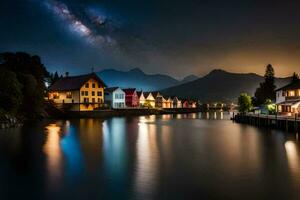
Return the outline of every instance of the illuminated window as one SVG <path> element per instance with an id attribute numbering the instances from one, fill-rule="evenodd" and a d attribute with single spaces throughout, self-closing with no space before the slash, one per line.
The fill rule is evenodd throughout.
<path id="1" fill-rule="evenodd" d="M 86 83 L 85 86 L 85 88 L 89 88 L 89 83 Z"/>
<path id="2" fill-rule="evenodd" d="M 66 98 L 72 98 L 72 93 L 71 92 L 67 92 L 66 94 Z"/>
<path id="3" fill-rule="evenodd" d="M 288 96 L 293 97 L 295 96 L 295 91 L 288 91 Z"/>
<path id="4" fill-rule="evenodd" d="M 57 93 L 53 93 L 53 98 L 55 99 L 59 99 L 59 94 Z"/>

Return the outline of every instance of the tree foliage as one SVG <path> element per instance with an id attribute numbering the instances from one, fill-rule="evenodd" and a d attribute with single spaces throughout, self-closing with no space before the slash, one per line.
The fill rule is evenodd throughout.
<path id="1" fill-rule="evenodd" d="M 264 77 L 264 82 L 260 83 L 260 86 L 257 88 L 255 93 L 254 104 L 257 105 L 257 106 L 265 103 L 267 99 L 275 100 L 276 96 L 275 88 L 276 90 L 275 81 L 275 73 L 273 68 L 271 64 L 270 64 L 266 66 L 266 69 Z"/>
<path id="2" fill-rule="evenodd" d="M 241 93 L 238 99 L 239 112 L 240 112 L 244 113 L 249 111 L 251 110 L 253 106 L 252 103 L 252 99 L 250 95 L 249 97 L 249 95 L 245 93 Z"/>
<path id="3" fill-rule="evenodd" d="M 0 56 L 1 63 L 0 64 L 0 74 L 6 73 L 9 78 L 2 80 L 7 82 L 0 85 L 6 85 L 6 87 L 10 87 L 11 93 L 6 93 L 8 96 L 6 100 L 1 101 L 5 104 L 11 104 L 14 109 L 12 110 L 7 110 L 7 112 L 16 112 L 25 116 L 33 117 L 37 114 L 43 110 L 43 101 L 45 86 L 45 80 L 51 76 L 47 71 L 44 65 L 42 64 L 39 56 L 32 56 L 26 53 L 21 52 L 13 53 L 7 52 L 5 53 L 1 53 Z M 12 101 L 16 95 L 17 97 L 17 101 Z M 1 93 L 1 99 L 3 94 L 5 93 Z M 3 110 L 2 106 L 6 105 L 0 105 Z M 7 99 L 11 99 L 10 101 Z"/>
<path id="4" fill-rule="evenodd" d="M 0 107 L 1 113 L 5 113 L 16 114 L 18 110 L 18 107 L 21 105 L 22 101 L 22 94 L 21 90 L 22 86 L 19 82 L 15 73 L 11 71 L 5 70 L 1 70 L 0 77 L 0 97 L 1 95 L 0 102 Z"/>
<path id="5" fill-rule="evenodd" d="M 292 81 L 291 82 L 293 83 L 299 81 L 299 73 L 298 75 L 295 71 L 292 76 Z"/>

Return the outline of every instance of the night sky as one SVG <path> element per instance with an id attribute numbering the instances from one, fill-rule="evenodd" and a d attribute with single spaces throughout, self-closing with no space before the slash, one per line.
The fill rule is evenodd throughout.
<path id="1" fill-rule="evenodd" d="M 252 72 L 263 74 L 265 65 L 269 63 L 273 64 L 277 76 L 287 76 L 300 71 L 300 2 L 294 1 L 214 1 L 193 1 L 189 0 L 181 1 L 164 1 L 96 0 L 0 0 L 0 51 L 25 51 L 32 54 L 40 55 L 44 63 L 50 71 L 58 71 L 62 73 L 68 70 L 71 74 L 90 73 L 92 66 L 96 71 L 109 68 L 126 70 L 137 67 L 148 73 L 164 73 L 180 78 L 190 74 L 203 75 L 215 68 L 219 68 L 234 72 Z"/>

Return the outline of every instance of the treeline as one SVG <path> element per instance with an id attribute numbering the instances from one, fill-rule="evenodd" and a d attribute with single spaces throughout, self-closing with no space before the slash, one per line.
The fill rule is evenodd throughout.
<path id="1" fill-rule="evenodd" d="M 35 55 L 32 56 L 27 53 L 19 52 L 15 53 L 5 52 L 7 53 L 0 53 L 0 115 L 8 114 L 10 115 L 29 118 L 34 118 L 38 116 L 43 112 L 45 91 L 45 82 L 49 82 L 51 80 L 51 76 L 42 63 L 40 57 Z"/>
<path id="2" fill-rule="evenodd" d="M 240 112 L 247 112 L 251 110 L 254 106 L 259 106 L 266 105 L 270 104 L 276 100 L 276 92 L 275 77 L 275 73 L 274 69 L 270 63 L 266 67 L 264 78 L 264 82 L 260 83 L 259 87 L 257 88 L 253 97 L 252 97 L 245 93 L 242 93 L 238 99 L 239 109 Z M 294 72 L 291 78 L 291 83 L 295 82 L 299 80 L 299 76 L 298 74 Z M 269 109 L 274 109 L 269 111 L 272 112 L 270 113 L 275 112 L 275 107 L 269 107 Z"/>

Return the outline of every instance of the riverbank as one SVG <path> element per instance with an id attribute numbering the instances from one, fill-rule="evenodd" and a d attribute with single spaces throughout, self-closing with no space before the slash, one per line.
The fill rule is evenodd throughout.
<path id="1" fill-rule="evenodd" d="M 287 131 L 291 131 L 295 132 L 300 131 L 300 118 L 295 117 L 281 116 L 274 115 L 250 114 L 238 114 L 233 117 L 233 121 L 240 123 L 247 124 L 259 127 L 265 127 L 270 128 L 283 130 Z"/>
<path id="2" fill-rule="evenodd" d="M 109 110 L 89 111 L 83 111 L 79 112 L 73 111 L 69 111 L 65 113 L 64 117 L 69 118 L 107 118 L 111 117 L 128 116 L 134 116 L 151 115 L 172 114 L 177 114 L 192 113 L 201 112 L 201 108 L 179 108 L 159 109 L 143 109 L 140 108 L 136 109 L 121 109 Z"/>
<path id="3" fill-rule="evenodd" d="M 20 120 L 15 117 L 13 117 L 8 115 L 4 115 L 0 117 L 0 129 L 5 129 L 15 127 L 17 127 L 22 125 L 22 120 Z"/>

